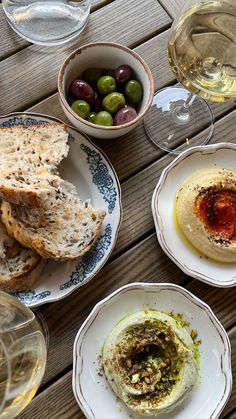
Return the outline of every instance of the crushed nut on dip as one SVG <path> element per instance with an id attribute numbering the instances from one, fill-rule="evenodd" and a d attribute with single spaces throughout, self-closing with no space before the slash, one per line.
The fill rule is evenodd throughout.
<path id="1" fill-rule="evenodd" d="M 122 399 L 133 411 L 143 414 L 155 415 L 171 410 L 182 401 L 198 380 L 198 366 L 196 354 L 196 346 L 194 341 L 197 335 L 196 331 L 191 332 L 186 328 L 186 323 L 173 316 L 154 310 L 145 310 L 130 315 L 123 319 L 114 327 L 105 341 L 102 353 L 103 368 L 108 381 L 116 395 Z"/>

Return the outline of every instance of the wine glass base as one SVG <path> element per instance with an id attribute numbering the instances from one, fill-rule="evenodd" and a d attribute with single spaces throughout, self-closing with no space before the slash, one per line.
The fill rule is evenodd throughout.
<path id="1" fill-rule="evenodd" d="M 154 144 L 163 150 L 171 153 L 178 154 L 184 150 L 193 146 L 207 144 L 211 138 L 214 131 L 214 120 L 212 112 L 206 101 L 196 95 L 188 110 L 183 106 L 190 97 L 191 93 L 182 87 L 169 87 L 159 90 L 154 96 L 152 105 L 144 118 L 144 126 L 147 134 Z"/>

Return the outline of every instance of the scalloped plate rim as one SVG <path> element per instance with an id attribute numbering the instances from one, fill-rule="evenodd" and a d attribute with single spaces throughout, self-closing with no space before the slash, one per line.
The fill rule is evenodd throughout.
<path id="1" fill-rule="evenodd" d="M 232 287 L 236 285 L 236 277 L 230 281 L 220 282 L 213 279 L 208 276 L 205 276 L 202 272 L 198 272 L 194 271 L 184 264 L 179 261 L 174 255 L 172 251 L 168 248 L 163 238 L 163 235 L 161 227 L 163 226 L 163 222 L 158 210 L 157 199 L 158 196 L 161 191 L 166 179 L 167 175 L 181 162 L 186 158 L 195 153 L 195 152 L 199 152 L 201 154 L 213 154 L 219 150 L 226 148 L 236 151 L 236 144 L 232 143 L 227 143 L 223 142 L 223 143 L 214 144 L 199 146 L 192 147 L 184 151 L 175 158 L 162 172 L 155 188 L 152 196 L 151 207 L 157 236 L 159 243 L 163 250 L 166 254 L 184 273 L 209 285 L 213 285 L 220 288 L 228 288 Z M 204 153 L 207 149 L 211 152 Z"/>
<path id="2" fill-rule="evenodd" d="M 123 216 L 123 211 L 121 197 L 121 186 L 119 181 L 118 176 L 112 164 L 109 159 L 103 151 L 96 145 L 92 141 L 87 134 L 83 133 L 77 128 L 64 121 L 59 118 L 46 114 L 35 112 L 12 112 L 0 116 L 0 122 L 2 118 L 3 119 L 13 117 L 28 117 L 45 118 L 65 125 L 79 134 L 85 138 L 91 145 L 94 148 L 100 153 L 111 169 L 115 179 L 118 192 L 118 198 L 120 214 L 119 220 L 116 231 L 113 243 L 106 257 L 97 270 L 88 278 L 82 282 L 77 284 L 74 288 L 72 287 L 69 292 L 64 295 L 58 296 L 54 298 L 49 298 L 45 301 L 41 301 L 31 302 L 27 303 L 23 302 L 27 307 L 36 308 L 45 304 L 56 302 L 62 300 L 70 295 L 76 290 L 87 283 L 95 277 L 103 267 L 109 258 L 115 246 L 117 239 L 118 234 L 121 224 Z"/>
<path id="3" fill-rule="evenodd" d="M 103 307 L 108 303 L 112 304 L 112 300 L 124 293 L 137 289 L 138 290 L 148 291 L 154 288 L 156 293 L 162 290 L 169 290 L 178 292 L 198 307 L 202 308 L 212 322 L 213 326 L 215 327 L 223 342 L 224 346 L 224 371 L 221 372 L 224 373 L 226 382 L 224 394 L 219 405 L 215 411 L 211 415 L 211 419 L 217 419 L 223 410 L 231 395 L 233 382 L 232 380 L 231 357 L 231 345 L 228 335 L 223 326 L 214 313 L 210 306 L 192 293 L 179 285 L 171 283 L 156 283 L 134 282 L 125 285 L 117 289 L 101 300 L 95 305 L 79 329 L 75 337 L 73 348 L 73 360 L 72 383 L 72 388 L 76 401 L 87 418 L 91 418 L 91 411 L 88 410 L 89 405 L 83 397 L 82 392 L 78 392 L 79 373 L 77 373 L 77 366 L 78 360 L 77 353 L 82 344 L 83 338 L 93 322 L 99 314 Z M 96 415 L 92 417 L 96 419 Z"/>

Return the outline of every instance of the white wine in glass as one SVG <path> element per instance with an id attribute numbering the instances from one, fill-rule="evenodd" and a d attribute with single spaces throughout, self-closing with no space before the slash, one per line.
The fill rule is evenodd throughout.
<path id="1" fill-rule="evenodd" d="M 148 134 L 154 143 L 164 150 L 176 153 L 175 147 L 184 143 L 180 151 L 187 147 L 195 145 L 206 144 L 212 136 L 214 123 L 211 110 L 204 99 L 221 102 L 236 99 L 236 0 L 194 0 L 184 2 L 184 10 L 174 22 L 170 32 L 168 46 L 169 63 L 177 79 L 184 87 L 171 87 L 163 89 L 155 94 L 153 104 L 149 113 L 145 119 L 145 127 Z M 204 136 L 193 137 L 204 128 Z"/>
<path id="2" fill-rule="evenodd" d="M 21 303 L 15 298 L 5 293 L 0 292 L 0 419 L 11 419 L 16 417 L 28 404 L 36 393 L 42 379 L 45 370 L 47 354 L 47 347 L 45 337 L 45 329 L 40 324 L 32 311 Z"/>

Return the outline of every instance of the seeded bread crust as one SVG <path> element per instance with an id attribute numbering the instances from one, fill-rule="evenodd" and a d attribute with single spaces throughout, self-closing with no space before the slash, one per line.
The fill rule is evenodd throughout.
<path id="1" fill-rule="evenodd" d="M 14 272 L 9 276 L 4 275 L 0 275 L 0 290 L 7 292 L 19 292 L 26 291 L 32 288 L 32 287 L 40 276 L 46 264 L 46 260 L 41 258 L 38 262 L 31 265 L 31 269 L 28 269 L 24 274 L 24 268 L 22 268 L 22 275 L 18 272 L 14 273 Z"/>
<path id="2" fill-rule="evenodd" d="M 35 251 L 43 258 L 47 259 L 64 260 L 76 259 L 89 251 L 96 241 L 100 233 L 103 221 L 106 214 L 105 211 L 93 208 L 90 202 L 82 202 L 78 196 L 75 186 L 61 178 L 57 171 L 57 166 L 68 153 L 68 134 L 63 124 L 50 124 L 42 126 L 4 128 L 0 132 L 0 196 L 3 200 L 2 207 L 2 219 L 9 234 L 13 236 L 22 245 Z"/>
<path id="3" fill-rule="evenodd" d="M 31 288 L 41 273 L 47 261 L 43 259 L 37 253 L 20 245 L 15 239 L 9 236 L 4 225 L 0 221 L 0 289 L 3 291 L 10 292 L 25 291 Z"/>
<path id="4" fill-rule="evenodd" d="M 0 198 L 9 202 L 20 205 L 32 207 L 37 207 L 42 205 L 47 195 L 52 189 L 48 180 L 52 176 L 58 176 L 57 168 L 62 159 L 68 155 L 69 148 L 67 143 L 69 135 L 64 124 L 46 124 L 26 127 L 22 126 L 6 127 L 0 127 Z"/>
<path id="5" fill-rule="evenodd" d="M 56 191 L 54 196 L 51 195 L 45 205 L 43 218 L 38 208 L 27 208 L 5 202 L 2 203 L 2 220 L 5 225 L 8 232 L 11 235 L 24 246 L 31 248 L 41 255 L 43 258 L 61 260 L 66 260 L 75 259 L 83 255 L 90 250 L 96 241 L 100 233 L 105 215 L 105 211 L 93 208 L 89 202 L 82 202 L 79 198 L 75 188 L 68 182 L 64 181 L 64 187 L 60 192 Z"/>

